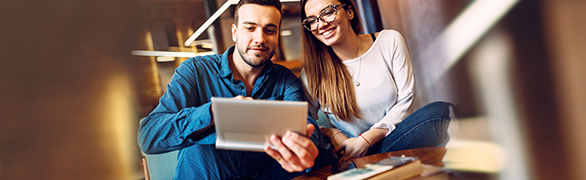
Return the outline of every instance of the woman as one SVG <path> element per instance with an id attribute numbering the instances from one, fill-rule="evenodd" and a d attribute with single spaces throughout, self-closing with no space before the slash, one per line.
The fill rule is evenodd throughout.
<path id="1" fill-rule="evenodd" d="M 366 155 L 413 148 L 443 146 L 449 139 L 446 130 L 449 123 L 449 103 L 437 102 L 426 105 L 412 114 L 412 103 L 414 95 L 414 79 L 409 54 L 406 46 L 402 37 L 398 32 L 391 30 L 385 30 L 372 34 L 360 35 L 360 23 L 354 3 L 349 0 L 301 0 L 301 18 L 304 29 L 303 33 L 303 55 L 302 60 L 304 69 L 300 77 L 303 81 L 308 94 L 308 99 L 313 99 L 310 110 L 315 117 L 318 108 L 322 109 L 328 117 L 330 123 L 335 129 L 329 133 L 325 129 L 325 134 L 330 134 L 332 139 L 343 134 L 350 137 L 342 142 L 331 142 L 342 145 L 335 149 L 343 154 L 341 161 Z"/>

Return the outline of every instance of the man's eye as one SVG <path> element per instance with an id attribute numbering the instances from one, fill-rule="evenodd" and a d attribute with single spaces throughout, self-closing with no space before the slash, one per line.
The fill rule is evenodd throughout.
<path id="1" fill-rule="evenodd" d="M 277 29 L 271 28 L 267 29 L 264 31 L 268 34 L 273 34 L 277 33 Z"/>
<path id="2" fill-rule="evenodd" d="M 247 27 L 244 29 L 250 30 L 254 30 L 256 28 L 252 27 Z"/>

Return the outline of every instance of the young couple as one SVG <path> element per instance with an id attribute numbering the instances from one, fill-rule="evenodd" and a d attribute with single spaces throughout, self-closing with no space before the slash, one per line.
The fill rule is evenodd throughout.
<path id="1" fill-rule="evenodd" d="M 301 15 L 303 30 L 303 55 L 302 59 L 304 70 L 300 76 L 301 81 L 287 69 L 270 61 L 277 47 L 281 21 L 280 0 L 240 0 L 235 10 L 232 38 L 236 45 L 228 49 L 224 54 L 191 58 L 182 63 L 177 69 L 158 105 L 140 125 L 138 137 L 140 147 L 147 155 L 179 150 L 175 179 L 290 179 L 315 168 L 356 157 L 404 149 L 441 146 L 449 140 L 446 130 L 449 122 L 449 103 L 437 102 L 429 104 L 412 113 L 412 103 L 414 95 L 414 79 L 409 55 L 402 36 L 397 31 L 387 30 L 372 34 L 360 35 L 360 24 L 355 5 L 349 0 L 301 0 Z M 264 153 L 222 150 L 214 149 L 215 136 L 210 97 L 232 97 L 240 99 L 271 99 L 291 101 L 309 101 L 311 105 L 307 128 L 307 137 L 290 132 L 283 137 L 271 136 L 270 143 L 275 146 L 276 150 L 267 146 Z M 314 120 L 318 109 L 323 109 L 333 128 L 321 130 L 333 137 L 343 134 L 350 138 L 340 142 L 332 142 L 341 157 L 332 159 L 331 148 L 320 132 Z"/>

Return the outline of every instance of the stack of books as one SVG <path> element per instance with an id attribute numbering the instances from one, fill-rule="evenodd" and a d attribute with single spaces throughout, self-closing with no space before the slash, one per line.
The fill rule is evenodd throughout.
<path id="1" fill-rule="evenodd" d="M 418 158 L 414 157 L 391 157 L 375 163 L 365 165 L 365 168 L 357 168 L 345 171 L 341 173 L 328 176 L 327 180 L 357 180 L 366 179 L 370 180 L 395 179 L 405 179 L 420 175 L 423 171 L 423 167 L 421 162 Z"/>

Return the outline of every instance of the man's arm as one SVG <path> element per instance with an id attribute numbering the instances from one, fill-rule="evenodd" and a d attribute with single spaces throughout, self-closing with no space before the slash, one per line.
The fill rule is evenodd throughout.
<path id="1" fill-rule="evenodd" d="M 146 154 L 154 154 L 167 152 L 176 150 L 196 144 L 211 144 L 215 141 L 215 137 L 205 135 L 213 133 L 208 129 L 213 129 L 210 108 L 211 103 L 197 104 L 196 100 L 197 88 L 194 86 L 198 84 L 195 76 L 193 64 L 183 63 L 176 69 L 171 81 L 167 87 L 167 91 L 161 98 L 158 106 L 145 119 L 140 125 L 138 135 L 138 141 L 141 148 Z M 192 137 L 199 134 L 203 135 L 202 139 L 195 140 L 187 137 Z"/>

